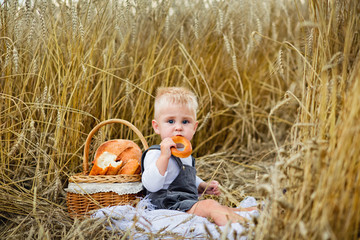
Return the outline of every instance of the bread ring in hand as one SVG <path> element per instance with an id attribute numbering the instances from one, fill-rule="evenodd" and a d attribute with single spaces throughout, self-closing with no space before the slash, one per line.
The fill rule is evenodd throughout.
<path id="1" fill-rule="evenodd" d="M 185 150 L 181 151 L 175 148 L 171 148 L 171 151 L 172 155 L 173 155 L 180 158 L 185 158 L 191 155 L 192 151 L 192 146 L 189 140 L 184 137 L 180 136 L 173 136 L 172 139 L 175 143 L 181 143 L 184 147 L 184 149 Z"/>

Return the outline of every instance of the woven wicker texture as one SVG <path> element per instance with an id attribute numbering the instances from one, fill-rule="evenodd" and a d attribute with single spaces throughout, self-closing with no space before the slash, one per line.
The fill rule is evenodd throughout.
<path id="1" fill-rule="evenodd" d="M 135 194 L 128 194 L 120 195 L 114 192 L 103 192 L 91 194 L 81 194 L 71 193 L 67 192 L 67 201 L 68 211 L 71 218 L 79 217 L 83 217 L 87 216 L 89 211 L 104 207 L 120 205 L 134 205 L 137 196 L 141 196 L 141 193 Z M 89 152 L 91 140 L 94 134 L 104 125 L 115 123 L 119 123 L 127 126 L 133 130 L 137 135 L 142 143 L 145 150 L 149 147 L 144 137 L 136 127 L 128 121 L 120 119 L 110 119 L 105 121 L 101 122 L 92 129 L 87 138 L 85 143 L 83 159 L 83 172 L 70 177 L 68 182 L 83 183 L 119 183 L 136 182 L 141 180 L 141 175 L 138 174 L 134 175 L 128 175 L 124 174 L 118 175 L 95 175 L 89 176 Z"/>
<path id="2" fill-rule="evenodd" d="M 110 206 L 123 205 L 133 205 L 137 202 L 137 198 L 141 194 L 131 194 L 119 195 L 113 192 L 103 192 L 86 195 L 71 193 L 67 192 L 67 199 L 68 211 L 71 218 L 82 218 L 90 215 L 90 211 Z"/>
<path id="3" fill-rule="evenodd" d="M 85 183 L 121 183 L 132 182 L 136 182 L 141 180 L 141 176 L 140 174 L 132 175 L 127 175 L 123 174 L 119 175 L 85 175 L 82 173 L 70 177 L 68 182 Z"/>

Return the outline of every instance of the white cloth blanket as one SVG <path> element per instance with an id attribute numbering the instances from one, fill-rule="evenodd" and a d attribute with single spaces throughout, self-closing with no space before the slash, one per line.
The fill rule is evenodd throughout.
<path id="1" fill-rule="evenodd" d="M 168 239 L 181 236 L 187 239 L 207 239 L 211 238 L 216 239 L 226 237 L 226 239 L 246 239 L 246 237 L 241 235 L 244 234 L 247 227 L 242 225 L 239 223 L 234 223 L 219 227 L 215 224 L 210 222 L 206 218 L 174 210 L 155 210 L 147 198 L 141 200 L 136 208 L 128 205 L 103 208 L 95 212 L 91 217 L 98 218 L 107 218 L 111 221 L 105 221 L 112 224 L 108 226 L 108 229 L 117 228 L 123 231 L 127 231 L 133 239 L 149 239 L 161 236 L 161 239 Z M 255 198 L 251 197 L 247 197 L 240 203 L 240 207 L 247 207 L 258 206 Z M 254 217 L 258 217 L 260 213 L 256 210 L 252 211 L 246 212 L 236 212 L 241 216 L 250 220 Z"/>

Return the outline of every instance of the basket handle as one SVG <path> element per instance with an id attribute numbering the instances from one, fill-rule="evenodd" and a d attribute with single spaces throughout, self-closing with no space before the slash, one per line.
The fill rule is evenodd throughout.
<path id="1" fill-rule="evenodd" d="M 137 135 L 140 139 L 145 149 L 145 151 L 148 147 L 148 145 L 143 135 L 142 134 L 134 125 L 127 121 L 122 119 L 110 119 L 101 122 L 92 129 L 87 138 L 85 143 L 83 159 L 83 171 L 85 175 L 88 173 L 89 167 L 89 162 L 88 164 L 89 158 L 89 152 L 91 140 L 93 136 L 102 126 L 113 123 L 120 123 L 127 126 L 133 130 Z"/>

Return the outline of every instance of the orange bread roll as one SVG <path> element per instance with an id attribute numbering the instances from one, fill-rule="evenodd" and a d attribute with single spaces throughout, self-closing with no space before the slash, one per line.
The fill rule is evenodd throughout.
<path id="1" fill-rule="evenodd" d="M 113 167 L 114 163 L 112 163 L 110 164 L 106 173 L 106 175 L 116 175 L 119 171 L 122 166 L 123 166 L 123 161 L 119 161 L 115 163 L 118 163 L 114 166 Z"/>
<path id="2" fill-rule="evenodd" d="M 140 164 L 134 174 L 140 174 L 141 172 L 141 166 Z"/>
<path id="3" fill-rule="evenodd" d="M 139 161 L 136 159 L 131 159 L 129 160 L 128 160 L 124 166 L 120 169 L 119 174 L 128 174 L 130 175 L 135 174 L 135 173 L 138 169 L 140 166 Z"/>
<path id="4" fill-rule="evenodd" d="M 184 150 L 182 151 L 181 151 L 176 148 L 171 148 L 171 151 L 172 155 L 173 155 L 180 158 L 185 158 L 191 155 L 192 151 L 192 146 L 189 140 L 184 137 L 180 136 L 173 136 L 172 139 L 176 144 L 180 143 L 181 144 L 184 146 Z"/>
<path id="5" fill-rule="evenodd" d="M 120 164 L 117 162 L 116 161 L 117 155 L 107 151 L 104 151 L 103 153 L 99 155 L 100 156 L 93 161 L 94 165 L 92 169 L 91 170 L 89 175 L 106 175 L 111 165 L 114 167 L 115 167 Z"/>
<path id="6" fill-rule="evenodd" d="M 89 175 L 113 175 L 118 174 L 122 166 L 126 164 L 129 159 L 136 159 L 140 165 L 141 158 L 142 152 L 139 146 L 135 143 L 133 141 L 121 139 L 114 139 L 116 140 L 111 140 L 104 143 L 100 145 L 95 154 L 95 157 L 93 163 L 94 164 L 91 170 Z"/>
<path id="7" fill-rule="evenodd" d="M 99 167 L 96 163 L 92 168 L 89 174 L 90 175 L 105 175 L 108 169 L 108 167 Z"/>

